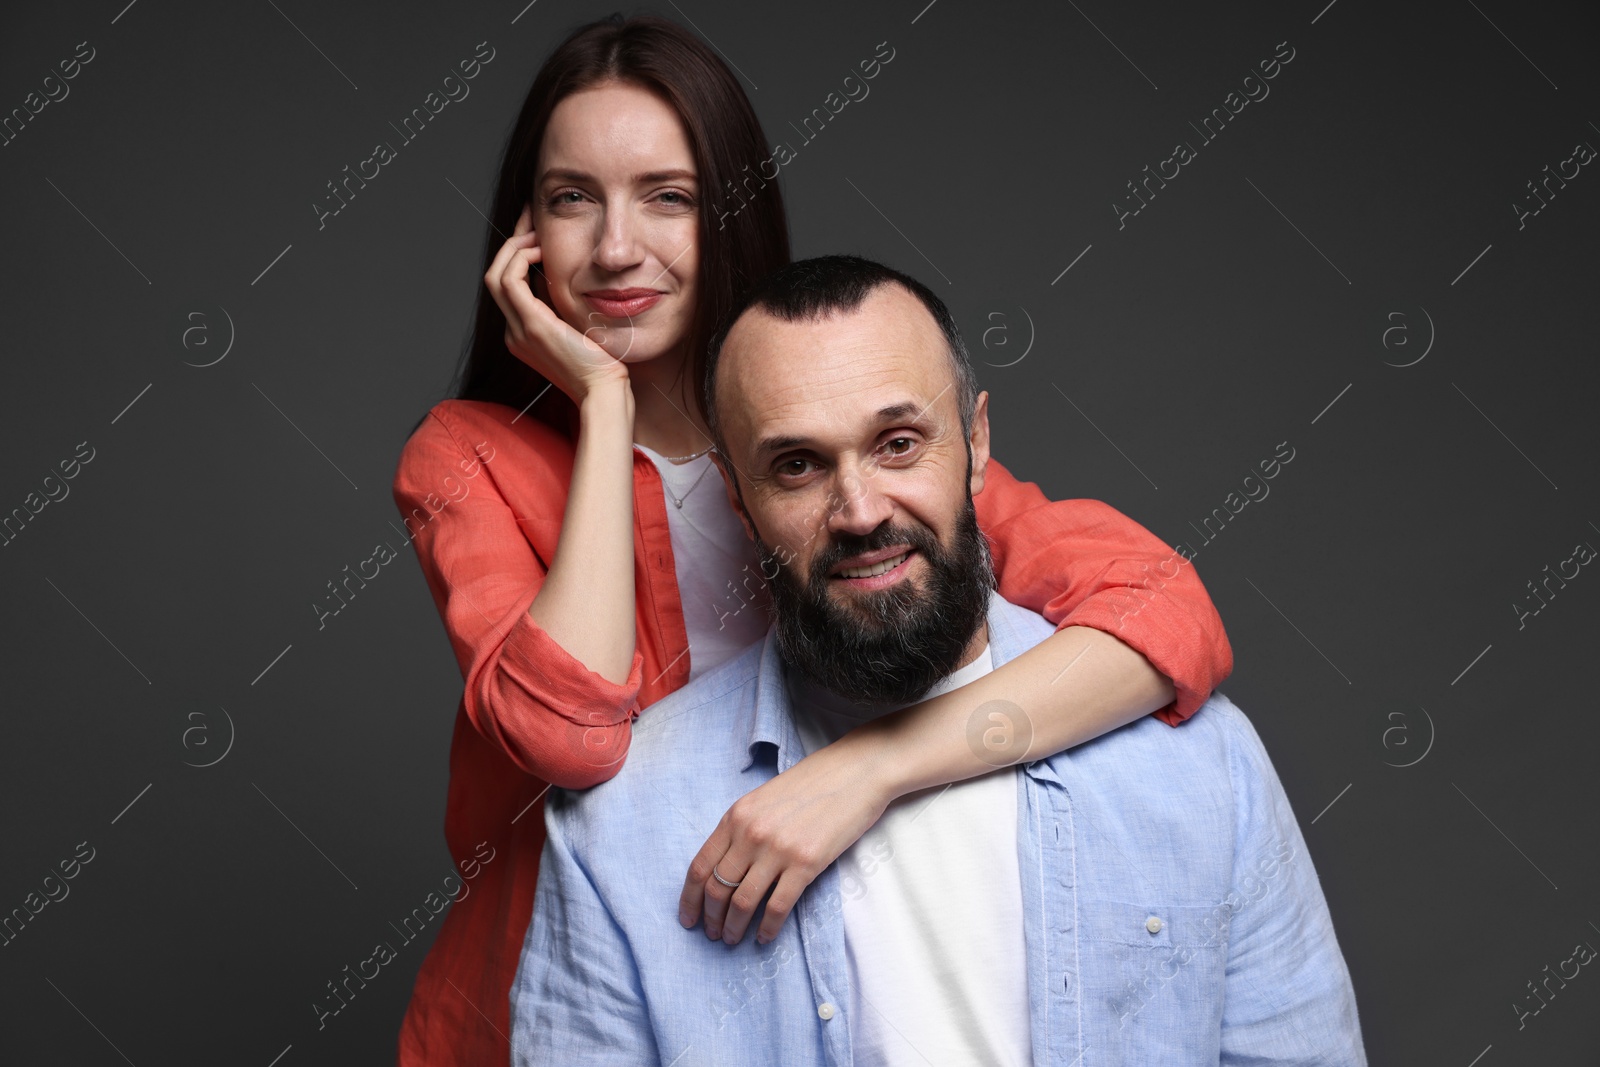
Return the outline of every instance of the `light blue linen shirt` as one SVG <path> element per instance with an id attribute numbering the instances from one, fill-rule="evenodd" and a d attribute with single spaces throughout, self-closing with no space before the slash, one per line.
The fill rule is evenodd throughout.
<path id="1" fill-rule="evenodd" d="M 1065 752 L 995 773 L 1015 775 L 1033 1062 L 1069 1067 L 1304 1064 L 1365 1065 L 1352 985 L 1305 841 L 1261 741 L 1240 709 L 1215 692 L 1191 719 L 1176 729 L 1150 716 Z M 757 945 L 754 924 L 736 947 L 678 923 L 678 901 L 687 865 L 733 802 L 803 758 L 773 632 L 764 641 L 648 709 L 636 722 L 627 762 L 614 778 L 583 792 L 551 788 L 535 908 L 512 990 L 513 1059 L 517 1065 L 658 1064 L 673 1066 L 811 1064 L 853 1067 L 849 980 L 837 863 L 811 884 L 772 944 Z M 1042 617 L 992 596 L 988 617 L 990 648 L 997 668 L 1054 632 Z"/>

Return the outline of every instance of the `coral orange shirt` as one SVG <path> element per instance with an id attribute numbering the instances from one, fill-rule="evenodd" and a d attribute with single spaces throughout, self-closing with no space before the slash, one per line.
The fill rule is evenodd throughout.
<path id="1" fill-rule="evenodd" d="M 691 664 L 659 472 L 642 451 L 633 451 L 637 642 L 629 678 L 617 685 L 573 658 L 527 614 L 557 547 L 573 465 L 573 441 L 553 425 L 496 403 L 451 399 L 437 404 L 407 441 L 392 488 L 465 680 L 451 747 L 445 831 L 451 855 L 476 870 L 474 879 L 450 908 L 418 975 L 400 1036 L 399 1063 L 404 1067 L 509 1064 L 509 993 L 531 913 L 545 831 L 542 799 L 550 785 L 581 789 L 611 778 L 627 754 L 632 721 L 642 709 L 685 684 Z M 1084 499 L 1050 502 L 1034 484 L 1019 482 L 991 458 L 983 491 L 974 499 L 979 525 L 991 541 L 1000 595 L 1061 625 L 1090 626 L 1110 633 L 1141 653 L 1175 685 L 1176 700 L 1154 714 L 1173 726 L 1190 716 L 1233 668 L 1232 652 L 1219 616 L 1192 566 L 1147 530 L 1105 503 Z"/>

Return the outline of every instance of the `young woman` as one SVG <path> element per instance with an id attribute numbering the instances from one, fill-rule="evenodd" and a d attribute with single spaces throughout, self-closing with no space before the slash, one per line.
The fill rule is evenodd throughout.
<path id="1" fill-rule="evenodd" d="M 465 679 L 452 746 L 445 833 L 464 880 L 418 977 L 400 1040 L 401 1064 L 507 1063 L 508 994 L 530 914 L 544 833 L 542 800 L 550 785 L 581 789 L 613 776 L 625 760 L 633 717 L 764 634 L 769 620 L 757 560 L 708 456 L 698 362 L 705 341 L 741 289 L 790 258 L 779 186 L 744 184 L 741 202 L 726 195 L 770 157 L 758 120 L 733 74 L 700 38 L 663 19 L 614 17 L 576 30 L 539 71 L 506 148 L 492 211 L 484 289 L 458 395 L 435 406 L 408 440 L 393 487 Z M 991 460 L 976 511 L 993 548 L 1001 596 L 1041 612 L 1060 629 L 1034 650 L 966 688 L 886 716 L 815 753 L 737 803 L 687 868 L 679 912 L 685 935 L 739 940 L 760 912 L 759 937 L 772 937 L 807 884 L 867 830 L 896 796 L 1064 749 L 1152 712 L 1176 726 L 1232 671 L 1231 648 L 1201 582 L 1153 535 L 1106 505 L 1085 499 L 1052 503 Z"/>

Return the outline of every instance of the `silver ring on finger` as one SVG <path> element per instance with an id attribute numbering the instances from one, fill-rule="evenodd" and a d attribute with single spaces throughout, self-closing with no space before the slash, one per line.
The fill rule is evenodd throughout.
<path id="1" fill-rule="evenodd" d="M 742 880 L 734 881 L 730 881 L 720 875 L 717 869 L 716 865 L 713 866 L 713 877 L 722 885 L 728 888 L 736 888 L 741 884 Z"/>

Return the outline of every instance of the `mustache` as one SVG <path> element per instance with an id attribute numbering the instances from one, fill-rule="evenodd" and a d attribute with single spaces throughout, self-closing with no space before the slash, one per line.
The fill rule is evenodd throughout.
<path id="1" fill-rule="evenodd" d="M 866 535 L 835 535 L 812 561 L 810 578 L 813 583 L 825 584 L 832 571 L 844 561 L 863 554 L 906 543 L 926 557 L 936 557 L 941 548 L 933 532 L 925 526 L 898 526 L 886 521 Z"/>

